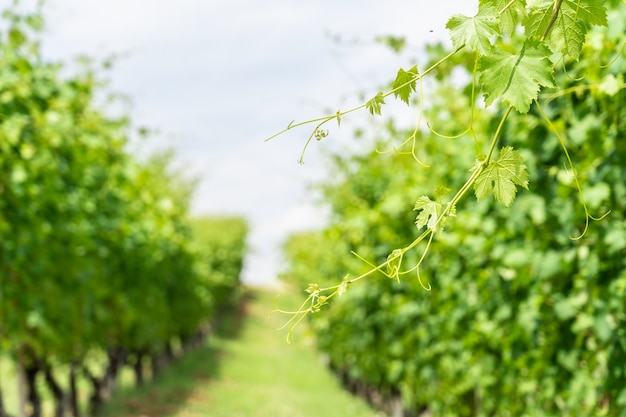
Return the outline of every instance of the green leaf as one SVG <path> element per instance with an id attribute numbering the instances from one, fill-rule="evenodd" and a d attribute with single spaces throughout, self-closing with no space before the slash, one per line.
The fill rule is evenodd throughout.
<path id="1" fill-rule="evenodd" d="M 376 96 L 371 99 L 366 103 L 366 107 L 372 115 L 381 115 L 381 107 L 384 103 L 385 105 L 384 97 L 382 92 L 379 92 Z"/>
<path id="2" fill-rule="evenodd" d="M 416 219 L 416 225 L 418 229 L 426 226 L 432 230 L 435 226 L 438 219 L 438 215 L 437 210 L 439 205 L 437 202 L 433 201 L 427 196 L 422 196 L 416 201 L 415 205 L 414 210 L 421 210 Z"/>
<path id="3" fill-rule="evenodd" d="M 516 185 L 528 189 L 528 177 L 524 160 L 519 151 L 507 146 L 501 149 L 499 159 L 490 162 L 479 175 L 474 184 L 475 194 L 478 200 L 487 196 L 493 194 L 496 199 L 509 208 L 515 198 L 517 190 Z M 479 163 L 472 168 L 472 172 L 480 168 L 481 164 Z"/>
<path id="4" fill-rule="evenodd" d="M 417 66 L 414 66 L 407 71 L 401 68 L 399 70 L 396 78 L 392 85 L 395 97 L 399 98 L 403 101 L 408 105 L 410 96 L 416 89 L 416 83 L 418 72 Z"/>
<path id="5" fill-rule="evenodd" d="M 480 0 L 479 5 L 479 9 L 490 8 L 497 11 L 497 17 L 499 26 L 501 31 L 511 34 L 515 29 L 517 25 L 526 15 L 526 0 Z"/>
<path id="6" fill-rule="evenodd" d="M 487 7 L 479 9 L 478 13 L 474 17 L 470 17 L 463 15 L 455 15 L 450 18 L 446 25 L 449 30 L 454 48 L 459 48 L 466 44 L 480 54 L 487 54 L 492 47 L 491 40 L 499 35 L 499 31 L 498 22 L 496 16 L 496 10 Z"/>
<path id="7" fill-rule="evenodd" d="M 603 0 L 563 0 L 555 19 L 552 23 L 554 10 L 552 6 L 541 6 L 533 9 L 524 23 L 527 36 L 541 38 L 545 36 L 545 40 L 553 51 L 567 55 L 578 61 L 584 43 L 586 34 L 590 25 L 607 26 L 607 11 Z"/>
<path id="8" fill-rule="evenodd" d="M 420 210 L 420 212 L 417 216 L 416 223 L 417 228 L 420 229 L 425 226 L 434 231 L 442 231 L 447 217 L 448 216 L 455 216 L 456 212 L 455 207 L 452 207 L 448 213 L 444 216 L 443 213 L 447 206 L 447 204 L 440 201 L 439 197 L 443 195 L 449 191 L 449 189 L 442 187 L 438 187 L 436 193 L 437 201 L 433 201 L 427 196 L 422 196 L 416 201 L 414 210 Z"/>
<path id="9" fill-rule="evenodd" d="M 555 82 L 553 76 L 553 65 L 549 58 L 551 51 L 544 45 L 536 41 L 527 41 L 519 53 L 506 52 L 498 48 L 494 48 L 490 54 L 479 58 L 479 77 L 483 90 L 486 105 L 489 105 L 499 98 L 511 105 L 520 113 L 527 113 L 533 100 L 537 99 L 541 86 L 555 87 Z"/>

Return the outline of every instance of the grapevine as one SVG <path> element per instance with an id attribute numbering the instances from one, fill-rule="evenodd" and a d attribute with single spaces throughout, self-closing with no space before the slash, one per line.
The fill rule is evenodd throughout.
<path id="1" fill-rule="evenodd" d="M 580 239 L 587 231 L 590 220 L 600 220 L 609 213 L 594 217 L 589 210 L 564 139 L 544 111 L 540 102 L 545 96 L 544 91 L 551 91 L 548 100 L 561 94 L 572 94 L 572 90 L 558 92 L 555 74 L 570 63 L 580 60 L 588 30 L 593 26 L 607 26 L 607 7 L 602 0 L 561 0 L 538 2 L 519 0 L 480 0 L 476 16 L 455 15 L 450 18 L 446 26 L 450 33 L 453 49 L 420 73 L 417 64 L 408 70 L 400 69 L 390 90 L 379 92 L 367 101 L 347 110 L 297 123 L 293 121 L 284 129 L 267 139 L 271 140 L 296 128 L 313 124 L 313 130 L 306 140 L 299 162 L 303 164 L 305 153 L 313 138 L 320 139 L 328 135 L 327 124 L 334 121 L 339 125 L 343 118 L 357 111 L 366 110 L 373 116 L 380 116 L 387 100 L 392 96 L 408 104 L 413 104 L 412 96 L 419 90 L 418 122 L 413 134 L 391 151 L 412 155 L 417 162 L 426 167 L 416 156 L 416 134 L 421 128 L 424 99 L 422 88 L 416 87 L 424 78 L 461 53 L 472 52 L 475 64 L 472 75 L 472 116 L 474 112 L 474 94 L 481 93 L 486 107 L 495 106 L 494 114 L 502 115 L 488 144 L 486 153 L 477 152 L 475 165 L 469 168 L 470 174 L 465 183 L 448 202 L 443 200 L 443 188 L 436 191 L 434 200 L 427 196 L 420 196 L 414 206 L 417 212 L 416 227 L 425 229 L 414 241 L 402 248 L 393 250 L 384 262 L 374 263 L 353 252 L 370 269 L 355 277 L 346 276 L 339 284 L 324 287 L 312 283 L 307 289 L 308 297 L 296 311 L 287 311 L 277 307 L 275 311 L 290 314 L 291 318 L 285 325 L 289 330 L 289 341 L 293 330 L 308 314 L 317 312 L 334 297 L 343 295 L 351 284 L 377 273 L 398 280 L 403 275 L 414 272 L 423 288 L 430 291 L 430 284 L 422 282 L 420 266 L 424 261 L 435 235 L 440 233 L 449 218 L 455 216 L 458 204 L 472 188 L 478 200 L 491 195 L 506 207 L 512 206 L 518 187 L 528 189 L 528 177 L 524 160 L 520 152 L 509 146 L 502 147 L 496 159 L 498 141 L 510 113 L 514 111 L 523 116 L 532 110 L 541 113 L 549 130 L 553 132 L 566 156 L 585 215 L 585 225 L 581 234 L 573 239 Z M 424 242 L 424 248 L 417 264 L 403 269 L 404 255 Z M 465 132 L 470 132 L 480 148 L 480 143 L 470 123 Z M 616 90 L 623 89 L 625 84 L 617 82 Z M 438 134 L 428 123 L 428 127 L 433 134 Z M 410 144 L 410 151 L 400 150 Z"/>

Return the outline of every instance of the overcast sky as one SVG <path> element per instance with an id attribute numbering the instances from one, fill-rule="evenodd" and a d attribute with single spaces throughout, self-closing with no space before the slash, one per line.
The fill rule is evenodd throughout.
<path id="1" fill-rule="evenodd" d="M 315 205 L 307 184 L 324 178 L 326 163 L 318 148 L 338 149 L 351 142 L 351 129 L 367 121 L 368 115 L 342 120 L 342 130 L 332 129 L 330 137 L 310 148 L 303 165 L 296 164 L 309 129 L 297 130 L 267 143 L 263 140 L 282 129 L 292 120 L 298 121 L 320 116 L 327 110 L 346 109 L 359 103 L 356 93 L 360 91 L 375 93 L 381 85 L 392 80 L 399 67 L 411 67 L 424 43 L 449 39 L 444 23 L 455 13 L 473 14 L 477 2 L 464 0 L 434 1 L 366 0 L 355 1 L 237 0 L 47 0 L 44 10 L 47 25 L 43 40 L 44 55 L 50 59 L 69 61 L 81 53 L 100 60 L 115 55 L 119 58 L 107 77 L 111 82 L 110 89 L 130 97 L 130 114 L 134 126 L 147 126 L 160 132 L 145 147 L 173 147 L 188 173 L 202 179 L 192 206 L 194 214 L 233 214 L 245 216 L 250 221 L 252 254 L 247 261 L 244 279 L 251 283 L 272 282 L 280 266 L 279 244 L 292 232 L 312 229 L 323 224 L 325 212 Z M 406 36 L 410 46 L 408 52 L 398 57 L 372 40 L 378 35 Z"/>

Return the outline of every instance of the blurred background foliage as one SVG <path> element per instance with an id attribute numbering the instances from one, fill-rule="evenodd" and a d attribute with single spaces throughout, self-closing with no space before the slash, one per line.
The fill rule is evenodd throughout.
<path id="1" fill-rule="evenodd" d="M 28 415 L 37 416 L 41 413 L 41 390 L 44 384 L 56 401 L 55 415 L 78 414 L 77 378 L 92 383 L 91 408 L 95 411 L 111 390 L 121 367 L 132 364 L 139 384 L 143 381 L 145 359 L 152 358 L 151 374 L 155 374 L 162 357 L 170 357 L 202 336 L 222 306 L 235 302 L 246 248 L 247 224 L 242 218 L 190 218 L 189 207 L 195 183 L 174 169 L 174 156 L 167 151 L 140 160 L 128 151 L 130 121 L 123 117 L 115 118 L 97 104 L 105 92 L 100 66 L 86 60 L 80 72 L 69 76 L 62 62 L 46 62 L 39 53 L 38 34 L 44 23 L 39 12 L 29 15 L 19 14 L 5 10 L 0 38 L 0 241 L 0 362 L 10 361 L 23 375 L 24 401 L 28 402 Z M 0 415 L 5 416 L 1 390 L 15 391 L 19 378 L 0 368 Z"/>

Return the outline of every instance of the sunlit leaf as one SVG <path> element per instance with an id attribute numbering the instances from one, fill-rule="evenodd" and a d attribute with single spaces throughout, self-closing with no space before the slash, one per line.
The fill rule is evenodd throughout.
<path id="1" fill-rule="evenodd" d="M 479 9 L 489 8 L 492 10 L 497 11 L 497 17 L 499 25 L 501 31 L 506 32 L 510 34 L 514 31 L 517 25 L 526 14 L 526 0 L 480 0 L 479 5 Z"/>
<path id="2" fill-rule="evenodd" d="M 454 216 L 456 213 L 455 207 L 452 207 L 444 216 L 444 212 L 448 204 L 440 201 L 440 197 L 448 192 L 449 189 L 442 187 L 438 187 L 436 192 L 437 200 L 433 201 L 427 196 L 422 196 L 415 202 L 414 210 L 419 211 L 416 220 L 416 225 L 418 229 L 420 229 L 425 226 L 434 231 L 439 231 L 443 230 L 447 216 Z"/>
<path id="3" fill-rule="evenodd" d="M 418 71 L 417 66 L 414 66 L 407 71 L 401 68 L 398 72 L 397 76 L 392 86 L 395 96 L 403 101 L 408 105 L 410 96 L 416 89 L 416 83 Z"/>
<path id="4" fill-rule="evenodd" d="M 453 47 L 458 48 L 466 44 L 480 54 L 487 54 L 492 47 L 492 39 L 498 36 L 499 32 L 498 22 L 495 15 L 495 11 L 489 8 L 481 8 L 475 17 L 470 17 L 463 15 L 455 15 L 447 22 L 446 26 L 450 31 Z"/>
<path id="5" fill-rule="evenodd" d="M 486 105 L 491 105 L 498 97 L 521 113 L 527 113 L 533 100 L 537 99 L 541 86 L 554 88 L 555 84 L 553 73 L 553 65 L 550 59 L 551 52 L 546 46 L 535 41 L 527 41 L 519 53 L 511 53 L 495 47 L 488 56 L 481 57 L 479 61 L 480 80 L 484 93 Z"/>
<path id="6" fill-rule="evenodd" d="M 526 171 L 524 160 L 519 151 L 507 146 L 501 150 L 499 159 L 491 161 L 489 163 L 480 174 L 476 180 L 474 186 L 475 194 L 478 200 L 493 194 L 495 199 L 499 201 L 507 207 L 511 205 L 515 198 L 518 185 L 528 190 L 528 174 Z M 480 163 L 471 170 L 479 169 Z"/>
<path id="7" fill-rule="evenodd" d="M 555 17 L 552 5 L 535 8 L 524 21 L 526 33 L 529 37 L 545 38 L 552 50 L 569 56 L 575 60 L 579 59 L 586 34 L 590 25 L 607 26 L 607 10 L 602 0 L 563 0 Z"/>

